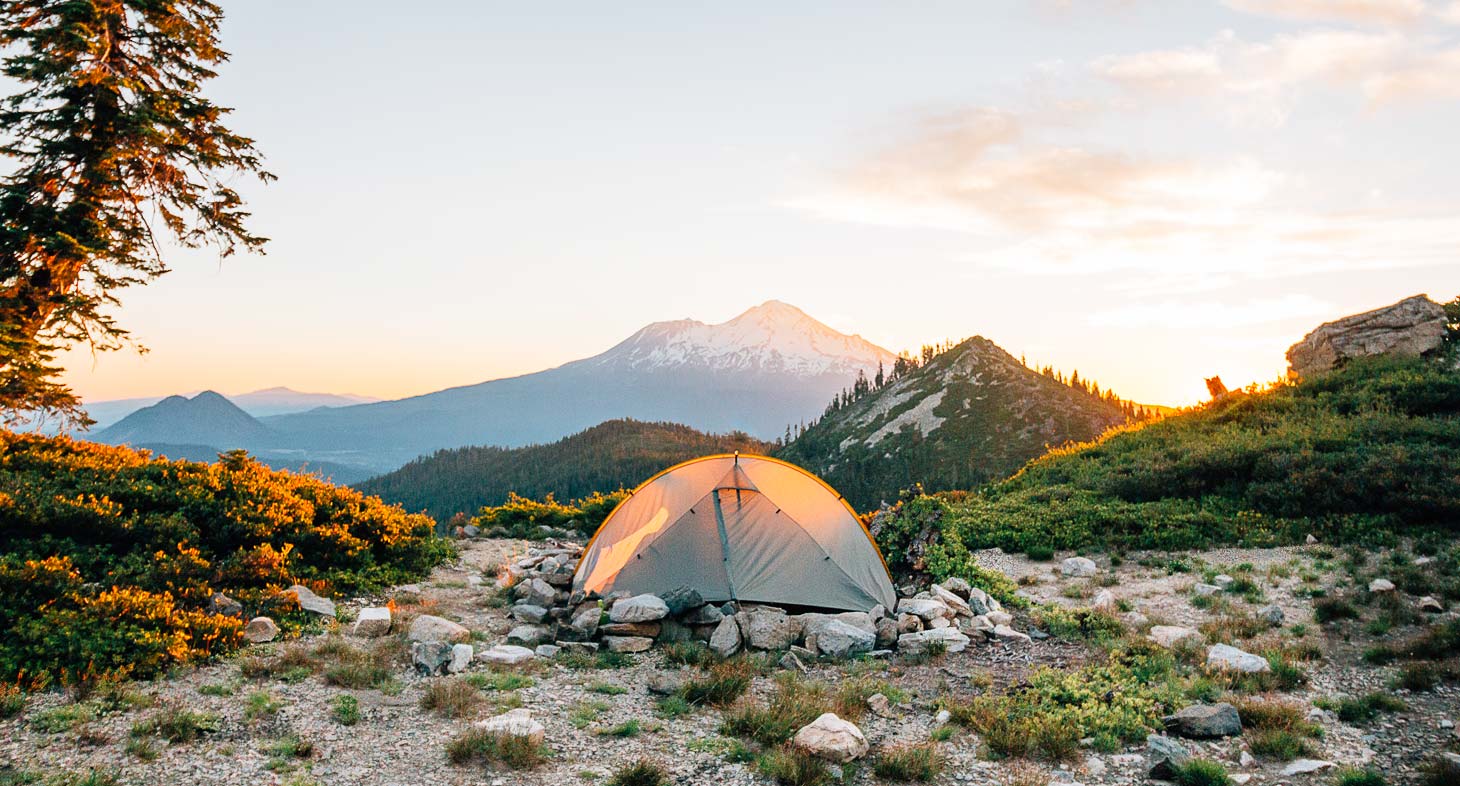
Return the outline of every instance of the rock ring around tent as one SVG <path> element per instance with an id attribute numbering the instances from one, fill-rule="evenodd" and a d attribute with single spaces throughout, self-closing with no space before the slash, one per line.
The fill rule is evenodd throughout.
<path id="1" fill-rule="evenodd" d="M 683 586 L 694 589 L 707 601 L 736 601 L 866 612 L 878 604 L 893 609 L 897 599 L 886 565 L 869 533 L 842 497 L 818 477 L 790 463 L 762 456 L 725 454 L 698 458 L 671 467 L 642 484 L 610 514 L 588 544 L 573 579 L 574 590 L 597 595 L 659 593 Z"/>

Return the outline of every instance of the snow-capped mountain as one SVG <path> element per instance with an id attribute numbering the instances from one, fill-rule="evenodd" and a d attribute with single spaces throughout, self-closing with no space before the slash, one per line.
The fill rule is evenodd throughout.
<path id="1" fill-rule="evenodd" d="M 890 366 L 896 356 L 856 335 L 845 335 L 821 323 L 794 306 L 773 299 L 748 310 L 728 322 L 712 325 L 691 319 L 652 323 L 605 353 L 580 363 L 592 363 L 600 367 L 652 371 L 660 368 L 693 366 L 727 372 L 780 373 L 807 376 L 833 374 L 854 378 L 858 371 L 875 369 L 879 362 Z"/>
<path id="2" fill-rule="evenodd" d="M 835 394 L 852 383 L 859 371 L 873 377 L 880 362 L 890 367 L 895 355 L 856 336 L 841 334 L 792 306 L 772 300 L 719 325 L 686 320 L 650 324 L 602 354 L 539 372 L 392 401 L 320 409 L 262 418 L 268 434 L 251 443 L 213 446 L 222 449 L 241 447 L 269 455 L 355 467 L 375 473 L 391 470 L 418 456 L 442 449 L 476 445 L 512 447 L 552 441 L 614 418 L 676 422 L 716 434 L 739 430 L 767 440 L 783 435 L 787 426 L 817 416 Z M 132 441 L 153 441 L 137 434 Z"/>

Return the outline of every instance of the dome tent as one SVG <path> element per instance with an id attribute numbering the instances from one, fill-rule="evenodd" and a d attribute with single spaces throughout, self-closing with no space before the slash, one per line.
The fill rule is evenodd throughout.
<path id="1" fill-rule="evenodd" d="M 693 459 L 664 470 L 638 487 L 610 513 L 588 544 L 574 576 L 573 589 L 591 592 L 663 593 L 682 586 L 693 588 L 707 601 L 732 600 L 866 612 L 878 603 L 891 610 L 897 601 L 888 570 L 872 538 L 847 503 L 827 483 L 793 464 L 763 456 L 722 454 Z"/>

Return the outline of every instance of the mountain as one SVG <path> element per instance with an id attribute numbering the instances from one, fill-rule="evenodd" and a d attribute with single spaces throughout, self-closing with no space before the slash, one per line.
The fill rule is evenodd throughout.
<path id="1" fill-rule="evenodd" d="M 832 395 L 852 382 L 858 373 L 874 374 L 880 364 L 892 364 L 895 355 L 859 337 L 841 334 L 786 303 L 770 301 L 714 326 L 690 319 L 650 324 L 602 354 L 544 371 L 397 400 L 263 418 L 273 437 L 251 447 L 386 472 L 436 450 L 473 445 L 517 447 L 551 441 L 615 418 L 676 422 L 711 433 L 741 431 L 766 440 L 783 434 L 787 426 L 812 417 Z"/>
<path id="2" fill-rule="evenodd" d="M 192 397 L 171 396 L 126 416 L 116 423 L 91 435 L 92 441 L 115 445 L 161 443 L 173 445 L 216 446 L 226 449 L 256 445 L 270 441 L 273 437 L 268 428 L 220 394 L 213 391 L 205 391 Z"/>
<path id="3" fill-rule="evenodd" d="M 987 339 L 975 336 L 934 355 L 920 365 L 915 364 L 880 387 L 869 385 L 835 401 L 825 414 L 776 455 L 819 473 L 861 510 L 895 498 L 899 490 L 920 482 L 927 490 L 971 488 L 1006 476 L 1052 446 L 1093 439 L 1112 426 L 1126 422 L 1129 410 L 1118 399 L 1031 369 Z"/>
<path id="4" fill-rule="evenodd" d="M 497 447 L 472 447 L 443 450 L 411 462 L 392 472 L 356 485 L 359 490 L 402 505 L 410 511 L 424 510 L 443 522 L 457 512 L 472 514 L 483 506 L 502 504 L 511 492 L 539 499 L 550 493 L 563 502 L 595 492 L 631 488 L 668 466 L 702 455 L 731 452 L 766 454 L 773 446 L 742 433 L 709 434 L 678 424 L 622 420 L 608 421 L 552 443 L 509 449 Z"/>
<path id="5" fill-rule="evenodd" d="M 321 406 L 334 407 L 373 402 L 380 399 L 350 394 L 313 393 L 296 391 L 286 387 L 273 387 L 225 397 L 251 416 L 261 417 L 307 411 Z M 138 410 L 157 404 L 166 397 L 155 396 L 86 402 L 84 409 L 95 422 L 93 430 L 105 429 Z M 187 398 L 197 393 L 182 394 Z"/>

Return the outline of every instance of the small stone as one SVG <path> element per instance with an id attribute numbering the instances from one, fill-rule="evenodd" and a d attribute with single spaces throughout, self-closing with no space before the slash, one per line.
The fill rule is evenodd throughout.
<path id="1" fill-rule="evenodd" d="M 1441 613 L 1445 610 L 1442 603 L 1432 596 L 1425 596 L 1420 598 L 1417 604 L 1419 610 L 1428 613 Z"/>
<path id="2" fill-rule="evenodd" d="M 883 718 L 893 718 L 894 714 L 888 698 L 883 693 L 876 693 L 867 698 L 868 708 L 876 715 Z"/>
<path id="3" fill-rule="evenodd" d="M 985 616 L 988 621 L 995 626 L 1002 625 L 1010 625 L 1013 621 L 1013 617 L 1009 613 L 1000 611 L 991 611 Z"/>
<path id="4" fill-rule="evenodd" d="M 412 662 L 417 672 L 424 676 L 432 676 L 446 673 L 453 660 L 453 643 L 440 641 L 414 642 L 412 646 Z"/>
<path id="5" fill-rule="evenodd" d="M 869 746 L 859 727 L 831 713 L 824 713 L 811 723 L 799 730 L 793 738 L 792 745 L 814 756 L 834 762 L 846 762 L 859 758 L 867 753 Z"/>
<path id="6" fill-rule="evenodd" d="M 601 645 L 597 642 L 582 642 L 572 641 L 570 642 L 560 641 L 556 643 L 561 649 L 561 650 L 572 654 L 587 655 L 595 655 L 599 650 Z"/>
<path id="7" fill-rule="evenodd" d="M 738 624 L 733 616 L 725 616 L 711 635 L 709 642 L 709 648 L 722 658 L 729 658 L 741 649 L 741 637 Z"/>
<path id="8" fill-rule="evenodd" d="M 1225 574 L 1218 574 L 1213 579 L 1212 583 L 1220 589 L 1225 590 L 1232 586 L 1235 582 L 1235 580 L 1232 576 Z"/>
<path id="9" fill-rule="evenodd" d="M 646 593 L 617 601 L 609 610 L 610 623 L 623 623 L 650 622 L 662 619 L 669 614 L 669 608 L 665 601 L 655 595 Z"/>
<path id="10" fill-rule="evenodd" d="M 465 670 L 470 664 L 473 658 L 474 651 L 472 645 L 463 643 L 460 643 L 452 645 L 450 660 L 447 666 L 448 673 L 458 673 Z"/>
<path id="11" fill-rule="evenodd" d="M 1205 597 L 1215 595 L 1221 591 L 1221 587 L 1212 584 L 1202 583 L 1197 583 L 1192 588 L 1193 594 L 1199 597 Z"/>
<path id="12" fill-rule="evenodd" d="M 1063 576 L 1074 578 L 1095 576 L 1098 571 L 1098 566 L 1090 559 L 1083 557 L 1071 557 L 1062 561 L 1060 569 Z"/>
<path id="13" fill-rule="evenodd" d="M 529 624 L 538 624 L 548 617 L 549 610 L 544 607 L 524 602 L 520 602 L 511 607 L 510 612 L 511 616 L 520 621 Z"/>
<path id="14" fill-rule="evenodd" d="M 1086 773 L 1092 777 L 1098 778 L 1105 774 L 1107 768 L 1105 763 L 1097 756 L 1092 755 L 1085 757 L 1084 764 L 1084 769 Z"/>
<path id="15" fill-rule="evenodd" d="M 626 636 L 605 636 L 603 642 L 608 651 L 619 653 L 636 653 L 648 651 L 652 647 L 654 639 L 648 637 Z"/>
<path id="16" fill-rule="evenodd" d="M 932 598 L 943 603 L 954 611 L 955 615 L 969 615 L 973 613 L 968 602 L 962 597 L 938 585 L 934 585 L 929 589 Z"/>
<path id="17" fill-rule="evenodd" d="M 496 645 L 484 651 L 477 656 L 481 660 L 489 663 L 501 665 L 516 665 L 530 661 L 535 657 L 534 651 L 521 646 L 509 645 Z"/>
<path id="18" fill-rule="evenodd" d="M 1319 540 L 1311 533 L 1306 536 L 1305 541 L 1306 545 L 1313 545 L 1319 543 Z"/>
<path id="19" fill-rule="evenodd" d="M 1174 648 L 1178 642 L 1188 639 L 1194 639 L 1200 642 L 1203 638 L 1200 632 L 1192 628 L 1180 626 L 1158 625 L 1152 627 L 1148 634 L 1149 638 L 1159 645 L 1168 649 Z"/>
<path id="20" fill-rule="evenodd" d="M 965 600 L 967 600 L 971 597 L 973 589 L 969 582 L 962 578 L 954 576 L 948 578 L 941 582 L 939 586 Z"/>
<path id="21" fill-rule="evenodd" d="M 1247 751 L 1244 750 L 1240 752 L 1239 759 L 1239 765 L 1244 768 L 1250 768 L 1257 765 L 1258 761 L 1254 756 Z"/>
<path id="22" fill-rule="evenodd" d="M 1208 651 L 1206 662 L 1209 668 L 1234 670 L 1246 673 L 1267 672 L 1271 670 L 1271 666 L 1265 658 L 1225 644 L 1219 644 L 1211 647 Z"/>
<path id="23" fill-rule="evenodd" d="M 387 607 L 369 607 L 361 610 L 354 623 L 351 630 L 352 635 L 365 638 L 377 638 L 387 635 L 390 631 L 392 623 L 391 610 Z"/>
<path id="24" fill-rule="evenodd" d="M 668 609 L 670 615 L 679 615 L 687 611 L 704 605 L 704 600 L 697 591 L 687 586 L 681 586 L 663 594 L 662 599 Z"/>
<path id="25" fill-rule="evenodd" d="M 1183 746 L 1171 738 L 1159 735 L 1149 735 L 1147 739 L 1147 760 L 1148 776 L 1153 779 L 1168 780 L 1174 776 L 1176 768 L 1186 763 L 1191 757 L 1190 752 Z"/>
<path id="26" fill-rule="evenodd" d="M 1283 776 L 1288 777 L 1328 770 L 1335 766 L 1332 762 L 1307 758 L 1295 760 L 1286 765 L 1281 772 Z"/>
<path id="27" fill-rule="evenodd" d="M 519 625 L 511 629 L 507 635 L 507 643 L 531 648 L 552 640 L 552 635 L 546 627 L 533 625 Z"/>
<path id="28" fill-rule="evenodd" d="M 463 626 L 440 617 L 431 615 L 422 615 L 413 619 L 408 634 L 408 640 L 416 642 L 447 642 L 464 641 L 470 638 L 470 631 Z"/>
<path id="29" fill-rule="evenodd" d="M 1242 725 L 1237 709 L 1232 705 L 1226 702 L 1215 704 L 1203 704 L 1191 705 L 1163 718 L 1163 725 L 1168 733 L 1190 738 L 1203 739 L 1233 736 L 1241 733 Z"/>
<path id="30" fill-rule="evenodd" d="M 1454 722 L 1449 719 L 1441 719 L 1438 723 L 1438 728 L 1444 730 L 1450 730 L 1455 728 Z"/>
<path id="31" fill-rule="evenodd" d="M 333 601 L 319 596 L 305 586 L 296 584 L 288 588 L 287 592 L 295 595 L 301 608 L 305 611 L 324 617 L 334 618 L 336 614 L 336 608 Z"/>
<path id="32" fill-rule="evenodd" d="M 1369 592 L 1378 594 L 1394 592 L 1396 587 L 1392 581 L 1382 578 L 1375 578 L 1368 586 Z"/>
<path id="33" fill-rule="evenodd" d="M 1031 637 L 1006 625 L 996 625 L 992 632 L 993 637 L 998 640 L 1013 643 L 1027 643 L 1032 641 Z"/>
<path id="34" fill-rule="evenodd" d="M 897 610 L 899 614 L 910 614 L 915 615 L 926 623 L 938 618 L 946 618 L 954 615 L 953 610 L 946 604 L 939 600 L 931 598 L 904 598 L 898 601 Z"/>
<path id="35" fill-rule="evenodd" d="M 686 614 L 681 618 L 684 624 L 693 626 L 718 624 L 725 616 L 719 609 L 711 605 L 703 605 Z"/>
<path id="36" fill-rule="evenodd" d="M 558 595 L 556 588 L 536 576 L 514 586 L 513 593 L 520 602 L 544 608 L 550 608 L 554 606 Z"/>
<path id="37" fill-rule="evenodd" d="M 646 680 L 646 686 L 649 692 L 658 695 L 669 695 L 677 693 L 685 684 L 689 680 L 684 671 L 669 671 L 659 670 L 650 673 Z"/>
<path id="38" fill-rule="evenodd" d="M 250 620 L 244 628 L 243 635 L 250 643 L 264 643 L 274 640 L 280 632 L 278 625 L 269 617 L 260 616 Z"/>
<path id="39" fill-rule="evenodd" d="M 1118 601 L 1114 593 L 1107 589 L 1097 593 L 1092 602 L 1091 607 L 1099 611 L 1112 612 L 1118 610 Z"/>
<path id="40" fill-rule="evenodd" d="M 1257 617 L 1273 627 L 1281 626 L 1285 620 L 1285 613 L 1280 605 L 1272 604 L 1263 607 L 1257 611 Z"/>
<path id="41" fill-rule="evenodd" d="M 554 644 L 541 644 L 534 648 L 534 653 L 537 657 L 546 658 L 553 658 L 561 651 L 561 647 Z"/>
<path id="42" fill-rule="evenodd" d="M 788 651 L 779 659 L 778 664 L 781 669 L 803 673 L 807 671 L 806 667 L 800 658 L 796 653 Z"/>
<path id="43" fill-rule="evenodd" d="M 600 625 L 598 629 L 599 633 L 605 635 L 628 636 L 638 636 L 654 638 L 660 635 L 663 626 L 661 622 L 611 623 Z"/>
<path id="44" fill-rule="evenodd" d="M 945 725 L 951 721 L 951 712 L 945 709 L 939 711 L 935 716 L 934 721 L 935 725 Z"/>
<path id="45" fill-rule="evenodd" d="M 524 738 L 535 745 L 542 744 L 545 733 L 545 727 L 531 718 L 530 711 L 526 708 L 517 708 L 506 713 L 475 723 L 476 727 L 485 731 L 506 736 Z"/>
<path id="46" fill-rule="evenodd" d="M 221 592 L 215 592 L 210 596 L 208 608 L 211 613 L 232 617 L 241 618 L 245 612 L 241 603 Z"/>

